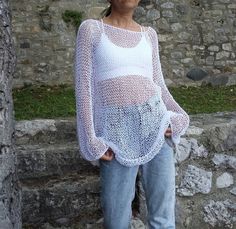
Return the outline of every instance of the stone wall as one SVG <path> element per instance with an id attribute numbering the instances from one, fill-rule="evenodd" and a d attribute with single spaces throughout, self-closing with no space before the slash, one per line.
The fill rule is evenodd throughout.
<path id="1" fill-rule="evenodd" d="M 17 158 L 16 151 L 13 145 L 15 141 L 14 136 L 15 132 L 14 127 L 15 127 L 14 112 L 12 93 L 12 88 L 13 74 L 15 70 L 16 62 L 16 55 L 13 44 L 11 20 L 9 8 L 9 0 L 1 0 L 0 3 L 0 228 L 5 229 L 17 229 L 22 228 L 21 211 L 21 202 L 22 194 L 21 189 L 19 186 L 16 162 L 17 164 Z"/>
<path id="2" fill-rule="evenodd" d="M 167 84 L 197 84 L 203 77 L 219 74 L 230 74 L 236 71 L 236 2 L 228 0 L 214 0 L 210 1 L 204 0 L 173 0 L 169 1 L 159 0 L 142 0 L 135 14 L 135 19 L 140 23 L 147 26 L 151 26 L 156 29 L 159 35 L 161 58 L 163 69 Z M 30 0 L 12 0 L 11 5 L 13 16 L 13 31 L 17 49 L 18 62 L 17 69 L 14 80 L 14 87 L 18 87 L 26 84 L 46 84 L 73 83 L 73 60 L 75 44 L 76 29 L 71 25 L 66 24 L 63 20 L 61 14 L 68 9 L 72 10 L 85 11 L 84 18 L 97 18 L 102 9 L 107 6 L 106 0 L 77 1 L 75 0 L 40 0 L 36 1 Z"/>

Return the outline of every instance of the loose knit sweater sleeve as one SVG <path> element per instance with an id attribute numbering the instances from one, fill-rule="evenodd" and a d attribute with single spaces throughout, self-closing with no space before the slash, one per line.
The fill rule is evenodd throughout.
<path id="1" fill-rule="evenodd" d="M 93 110 L 94 106 L 93 99 L 94 89 L 92 77 L 93 75 L 93 60 L 92 56 L 93 48 L 93 37 L 92 28 L 90 20 L 85 20 L 87 21 L 82 22 L 79 28 L 77 33 L 75 55 L 75 86 L 76 108 L 77 130 L 77 136 L 81 155 L 85 159 L 91 161 L 97 160 L 99 158 L 106 152 L 109 147 L 105 144 L 101 138 L 96 136 L 94 128 L 93 114 Z"/>
<path id="2" fill-rule="evenodd" d="M 171 138 L 174 144 L 179 144 L 181 135 L 183 135 L 189 126 L 190 121 L 189 116 L 178 104 L 170 93 L 164 81 L 164 79 L 161 64 L 159 50 L 159 44 L 158 37 L 156 32 L 152 27 L 150 31 L 150 35 L 151 37 L 153 48 L 153 79 L 156 84 L 161 87 L 161 90 L 162 98 L 170 115 L 170 122 L 172 133 Z"/>

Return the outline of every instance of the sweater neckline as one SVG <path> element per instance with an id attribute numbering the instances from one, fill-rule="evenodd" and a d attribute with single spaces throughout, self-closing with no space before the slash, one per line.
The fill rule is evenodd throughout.
<path id="1" fill-rule="evenodd" d="M 147 29 L 148 30 L 136 31 L 131 30 L 123 28 L 122 28 L 115 26 L 105 23 L 103 22 L 105 21 L 101 21 L 104 19 L 102 19 L 98 20 L 98 21 L 105 26 L 120 30 L 129 32 L 134 33 L 141 34 L 145 33 L 149 31 L 149 25 Z"/>
<path id="2" fill-rule="evenodd" d="M 107 41 L 113 46 L 117 48 L 125 50 L 130 49 L 136 49 L 140 46 L 142 42 L 144 42 L 145 37 L 143 35 L 141 38 L 139 42 L 133 47 L 123 47 L 118 45 L 111 41 L 109 37 L 104 33 L 102 33 L 102 34 Z"/>

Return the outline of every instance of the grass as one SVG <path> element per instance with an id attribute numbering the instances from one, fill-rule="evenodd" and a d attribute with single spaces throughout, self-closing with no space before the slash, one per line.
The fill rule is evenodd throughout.
<path id="1" fill-rule="evenodd" d="M 22 119 L 30 120 L 36 118 L 52 118 L 75 117 L 75 98 L 74 87 L 62 84 L 57 86 L 28 86 L 21 89 L 13 89 L 13 97 L 15 116 L 15 120 L 24 120 Z M 221 86 L 213 87 L 209 86 L 193 87 L 194 86 L 189 87 L 169 88 L 169 90 L 172 95 L 179 104 L 188 114 L 209 113 L 220 111 L 236 111 L 236 85 L 232 86 Z"/>
<path id="2" fill-rule="evenodd" d="M 66 117 L 75 116 L 75 99 L 74 92 L 72 88 L 65 85 L 61 85 L 57 86 L 28 86 L 21 89 L 13 89 L 13 98 L 15 114 L 15 119 L 18 120 L 26 119 L 29 120 L 36 118 L 47 118 Z"/>
<path id="3" fill-rule="evenodd" d="M 211 86 L 191 87 L 171 88 L 171 93 L 176 100 L 186 111 L 186 112 L 190 114 L 209 113 L 228 111 L 236 111 L 236 85 L 231 86 Z"/>

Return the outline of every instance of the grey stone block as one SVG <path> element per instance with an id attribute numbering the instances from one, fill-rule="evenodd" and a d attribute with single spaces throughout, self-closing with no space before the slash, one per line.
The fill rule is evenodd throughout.
<path id="1" fill-rule="evenodd" d="M 39 178 L 47 177 L 52 176 L 59 176 L 73 172 L 84 173 L 89 174 L 98 174 L 99 170 L 94 166 L 93 166 L 87 161 L 83 159 L 79 153 L 79 149 L 76 143 L 69 143 L 67 144 L 42 145 L 38 145 L 20 146 L 16 147 L 17 159 L 17 166 L 18 174 L 20 179 Z"/>
<path id="2" fill-rule="evenodd" d="M 62 227 L 69 220 L 71 224 L 75 218 L 81 218 L 80 222 L 84 221 L 87 223 L 94 223 L 94 219 L 96 219 L 96 215 L 101 216 L 101 209 L 99 196 L 100 194 L 99 184 L 100 178 L 96 175 L 80 175 L 75 173 L 63 177 L 40 180 L 28 180 L 21 183 L 22 189 L 22 218 L 25 226 L 31 224 L 40 226 L 44 222 L 49 222 Z"/>

